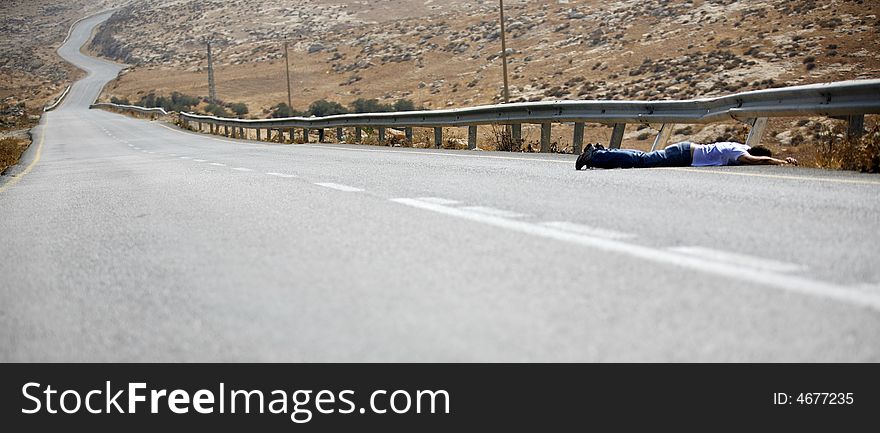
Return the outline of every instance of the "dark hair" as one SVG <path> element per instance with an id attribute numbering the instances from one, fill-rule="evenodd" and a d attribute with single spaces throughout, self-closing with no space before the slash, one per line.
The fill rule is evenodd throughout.
<path id="1" fill-rule="evenodd" d="M 770 149 L 766 147 L 761 145 L 756 146 L 752 147 L 747 152 L 753 156 L 758 156 L 769 157 L 773 155 Z"/>

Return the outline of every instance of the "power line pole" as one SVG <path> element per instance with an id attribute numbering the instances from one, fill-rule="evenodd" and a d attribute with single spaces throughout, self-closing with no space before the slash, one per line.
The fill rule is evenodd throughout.
<path id="1" fill-rule="evenodd" d="M 506 36 L 504 14 L 504 5 L 503 0 L 499 0 L 501 37 L 502 49 L 503 73 L 504 90 L 503 91 L 504 103 L 509 103 L 508 71 L 506 47 Z"/>
<path id="2" fill-rule="evenodd" d="M 210 40 L 207 44 L 207 51 L 208 73 L 209 99 L 211 103 L 216 103 L 217 99 L 213 65 L 213 61 Z"/>
<path id="3" fill-rule="evenodd" d="M 292 108 L 292 101 L 290 79 L 289 57 L 288 52 L 288 44 L 285 40 L 284 45 L 284 55 L 286 70 L 287 96 L 288 94 L 288 107 Z"/>

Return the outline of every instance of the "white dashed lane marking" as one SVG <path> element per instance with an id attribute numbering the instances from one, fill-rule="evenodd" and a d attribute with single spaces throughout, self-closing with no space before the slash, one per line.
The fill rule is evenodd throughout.
<path id="1" fill-rule="evenodd" d="M 238 168 L 233 168 L 233 170 L 243 172 L 249 172 L 253 171 L 252 169 L 241 167 L 236 167 Z"/>
<path id="2" fill-rule="evenodd" d="M 195 159 L 192 161 L 199 162 L 207 162 L 207 160 L 201 159 Z"/>
<path id="3" fill-rule="evenodd" d="M 634 238 L 635 234 L 624 233 L 612 230 L 604 229 L 569 222 L 559 221 L 552 222 L 540 223 L 544 226 L 575 233 L 585 235 L 598 237 L 606 239 L 627 239 Z"/>
<path id="4" fill-rule="evenodd" d="M 431 203 L 441 205 L 455 205 L 461 203 L 458 201 L 435 197 L 421 197 L 417 199 L 424 202 Z"/>
<path id="5" fill-rule="evenodd" d="M 491 216 L 506 218 L 521 218 L 527 216 L 527 215 L 519 213 L 490 207 L 478 206 L 469 206 L 461 208 L 461 209 L 486 215 Z"/>
<path id="6" fill-rule="evenodd" d="M 192 159 L 192 157 L 186 156 L 181 156 L 178 158 L 186 160 L 191 159 Z"/>
<path id="7" fill-rule="evenodd" d="M 286 174 L 274 172 L 267 172 L 266 175 L 284 178 L 295 178 L 298 176 L 291 174 Z"/>
<path id="8" fill-rule="evenodd" d="M 347 192 L 359 192 L 363 191 L 363 189 L 335 183 L 315 183 L 316 185 L 337 190 Z"/>
<path id="9" fill-rule="evenodd" d="M 227 165 L 222 163 L 218 163 L 214 162 L 216 163 L 210 163 L 210 165 L 215 166 L 221 166 L 225 167 Z"/>

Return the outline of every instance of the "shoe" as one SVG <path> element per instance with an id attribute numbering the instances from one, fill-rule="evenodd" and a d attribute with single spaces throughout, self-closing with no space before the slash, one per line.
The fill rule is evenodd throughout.
<path id="1" fill-rule="evenodd" d="M 595 146 L 595 150 L 605 150 L 605 147 L 599 143 L 596 143 Z"/>
<path id="2" fill-rule="evenodd" d="M 588 144 L 585 148 L 583 152 L 578 158 L 576 162 L 576 170 L 580 170 L 586 166 L 589 167 L 590 162 L 592 158 L 593 153 L 595 150 L 592 144 Z"/>

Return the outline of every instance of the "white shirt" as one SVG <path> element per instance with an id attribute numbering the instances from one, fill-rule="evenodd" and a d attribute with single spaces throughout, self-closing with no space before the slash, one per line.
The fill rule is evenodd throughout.
<path id="1" fill-rule="evenodd" d="M 717 143 L 698 145 L 693 145 L 693 157 L 692 166 L 715 166 L 734 165 L 738 164 L 738 158 L 747 153 L 750 147 L 744 144 L 735 142 L 719 142 Z"/>

